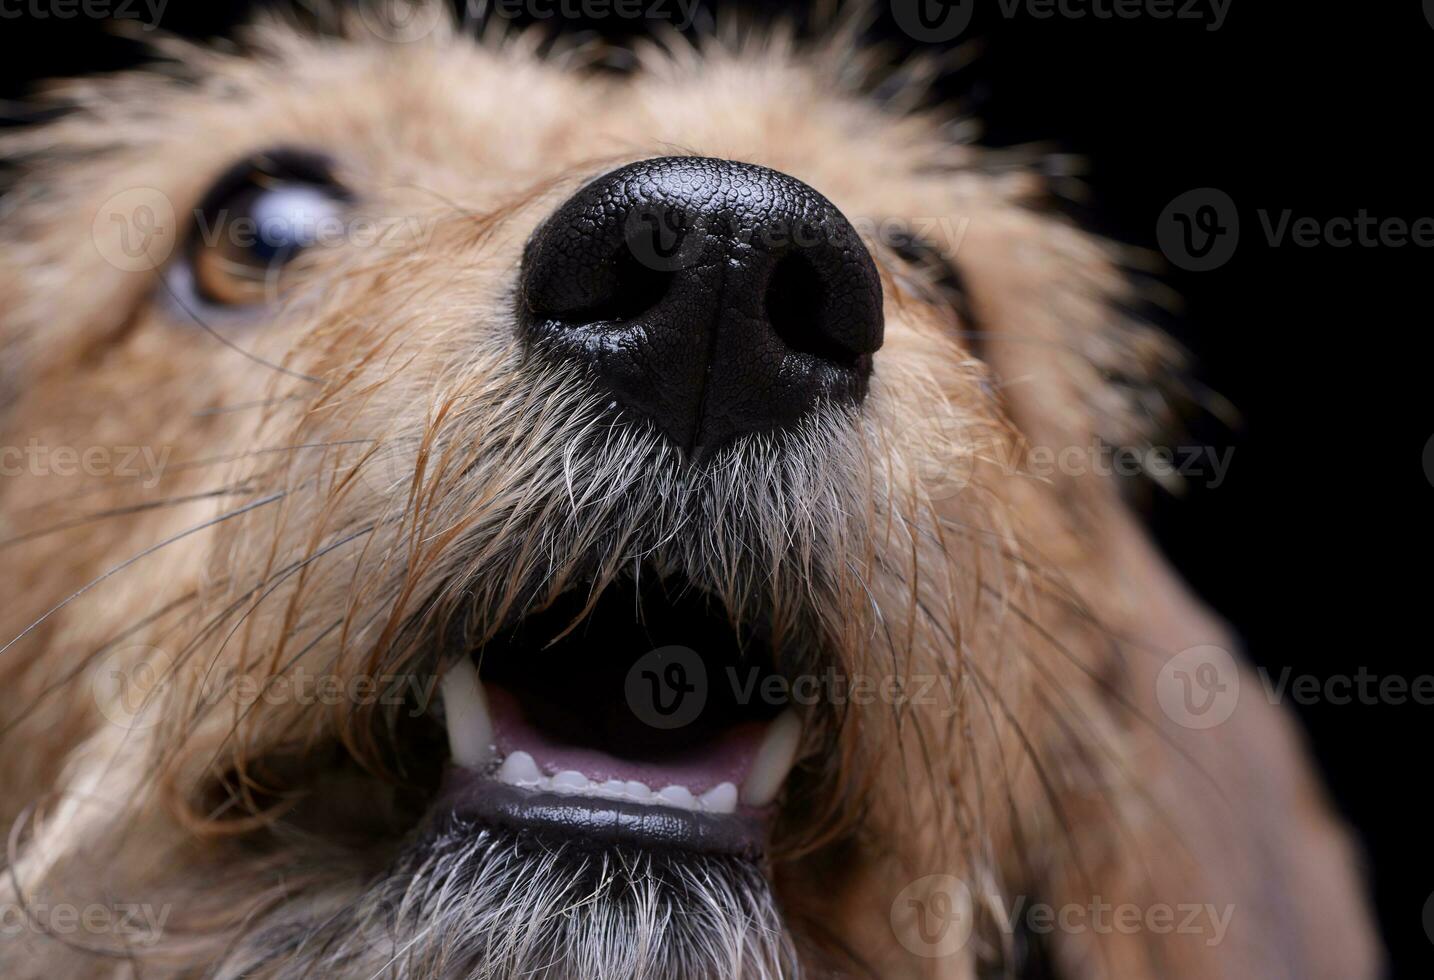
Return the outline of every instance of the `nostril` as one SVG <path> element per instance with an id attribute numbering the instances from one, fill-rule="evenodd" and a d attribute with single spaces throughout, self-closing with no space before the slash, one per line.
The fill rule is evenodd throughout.
<path id="1" fill-rule="evenodd" d="M 860 355 L 835 341 L 823 323 L 829 306 L 828 291 L 819 272 L 805 253 L 799 250 L 781 257 L 773 269 L 765 296 L 765 310 L 769 326 L 788 348 L 843 366 L 855 367 Z"/>
<path id="2" fill-rule="evenodd" d="M 598 323 L 620 323 L 637 319 L 661 303 L 671 288 L 673 273 L 656 269 L 642 262 L 625 243 L 604 264 L 605 268 L 599 278 L 601 284 L 589 303 L 575 309 L 564 311 L 557 319 L 570 325 L 590 325 Z"/>

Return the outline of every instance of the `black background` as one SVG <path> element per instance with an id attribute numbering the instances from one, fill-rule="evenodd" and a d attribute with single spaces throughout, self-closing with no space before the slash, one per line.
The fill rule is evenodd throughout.
<path id="1" fill-rule="evenodd" d="M 1423 466 L 1424 447 L 1434 434 L 1424 337 L 1432 324 L 1428 298 L 1408 287 L 1431 277 L 1429 248 L 1272 246 L 1259 227 L 1258 210 L 1327 219 L 1368 214 L 1410 220 L 1434 215 L 1428 187 L 1433 28 L 1418 0 L 1331 5 L 1232 0 L 1222 28 L 1206 31 L 1209 21 L 1035 17 L 1026 9 L 1006 17 L 996 0 L 976 0 L 975 21 L 961 37 L 979 39 L 980 56 L 942 84 L 985 121 L 985 142 L 1001 145 L 1040 142 L 1085 158 L 1090 199 L 1080 218 L 1121 241 L 1154 248 L 1156 220 L 1173 197 L 1192 188 L 1215 187 L 1232 195 L 1244 223 L 1239 248 L 1231 262 L 1213 272 L 1163 274 L 1186 302 L 1172 328 L 1199 358 L 1201 379 L 1238 406 L 1244 422 L 1233 431 L 1212 420 L 1197 423 L 1192 441 L 1236 447 L 1227 481 L 1216 489 L 1193 487 L 1180 499 L 1157 495 L 1149 518 L 1161 541 L 1198 592 L 1234 623 L 1257 664 L 1325 677 L 1357 671 L 1410 678 L 1434 671 L 1427 629 L 1430 475 Z M 1434 886 L 1428 787 L 1433 705 L 1327 704 L 1299 707 L 1339 806 L 1361 833 L 1395 976 L 1429 977 L 1434 944 L 1421 919 Z M 102 21 L 0 17 L 0 98 L 14 98 L 37 79 L 123 66 L 135 57 L 134 47 L 112 37 Z M 254 4 L 224 0 L 169 0 L 161 27 L 203 37 L 233 27 Z M 884 15 L 874 33 L 919 51 Z M 613 31 L 634 26 L 609 20 L 573 26 Z M 35 0 L 0 0 L 0 11 L 14 12 Z"/>

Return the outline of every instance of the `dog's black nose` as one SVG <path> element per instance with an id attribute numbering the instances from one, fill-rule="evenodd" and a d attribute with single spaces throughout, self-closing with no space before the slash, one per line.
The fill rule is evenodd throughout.
<path id="1" fill-rule="evenodd" d="M 758 166 L 704 157 L 657 158 L 625 166 L 591 182 L 560 207 L 533 237 L 524 256 L 519 313 L 528 341 L 547 356 L 573 359 L 589 366 L 625 407 L 647 414 L 678 445 L 699 455 L 709 453 L 739 434 L 789 427 L 822 403 L 853 403 L 865 396 L 873 354 L 883 342 L 882 289 L 872 258 L 846 217 L 819 193 L 791 176 Z"/>

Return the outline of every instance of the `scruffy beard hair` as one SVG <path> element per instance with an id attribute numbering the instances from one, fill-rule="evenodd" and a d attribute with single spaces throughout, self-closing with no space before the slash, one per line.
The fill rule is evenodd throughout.
<path id="1" fill-rule="evenodd" d="M 214 976 L 297 980 L 340 975 L 392 979 L 422 977 L 437 980 L 580 980 L 670 980 L 727 977 L 749 980 L 789 980 L 800 975 L 796 953 L 781 921 L 770 885 L 755 862 L 738 857 L 654 854 L 618 847 L 595 851 L 566 844 L 547 845 L 514 832 L 488 829 L 455 817 L 407 851 L 394 867 L 355 901 L 336 912 L 320 911 L 312 922 L 294 922 L 291 907 L 273 927 L 258 926 Z"/>

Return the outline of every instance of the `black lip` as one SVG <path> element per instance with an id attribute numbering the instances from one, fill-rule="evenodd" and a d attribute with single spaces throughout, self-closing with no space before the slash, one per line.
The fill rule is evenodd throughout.
<path id="1" fill-rule="evenodd" d="M 757 859 L 764 849 L 765 837 L 761 820 L 749 814 L 704 814 L 680 809 L 529 790 L 500 783 L 475 772 L 449 770 L 435 812 L 441 818 L 459 818 L 486 826 L 515 830 L 553 844 L 603 849 L 622 845 L 652 852 L 732 855 Z"/>

